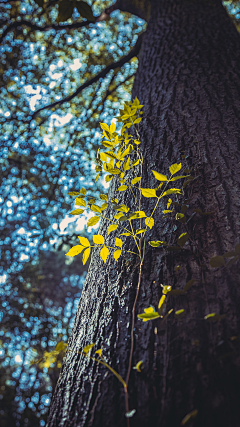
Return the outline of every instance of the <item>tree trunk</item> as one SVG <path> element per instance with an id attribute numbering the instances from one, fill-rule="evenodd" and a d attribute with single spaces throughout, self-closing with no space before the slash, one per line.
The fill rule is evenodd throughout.
<path id="1" fill-rule="evenodd" d="M 154 0 L 152 4 L 152 12 L 141 50 L 139 66 L 133 90 L 133 97 L 137 96 L 144 107 L 144 117 L 140 125 L 141 147 L 144 157 L 143 188 L 157 185 L 151 169 L 166 174 L 170 165 L 180 160 L 182 150 L 187 155 L 190 165 L 197 170 L 198 177 L 186 190 L 189 207 L 185 216 L 193 218 L 186 224 L 191 238 L 183 250 L 174 252 L 147 246 L 136 313 L 140 313 L 150 305 L 157 306 L 162 290 L 160 284 L 170 285 L 175 289 L 182 289 L 191 278 L 196 281 L 185 295 L 170 296 L 166 309 L 185 309 L 187 315 L 180 321 L 171 314 L 163 325 L 159 320 L 145 322 L 135 319 L 133 366 L 141 359 L 145 367 L 141 373 L 131 369 L 129 385 L 130 409 L 136 409 L 136 413 L 130 420 L 131 427 L 145 427 L 153 424 L 162 427 L 179 426 L 184 416 L 193 410 L 198 409 L 198 416 L 187 425 L 206 427 L 240 427 L 240 374 L 239 343 L 231 337 L 239 335 L 240 309 L 240 279 L 239 260 L 230 267 L 213 268 L 209 266 L 209 258 L 231 251 L 240 240 L 239 197 L 240 171 L 239 135 L 240 121 L 240 38 L 220 2 L 216 0 Z M 96 251 L 92 260 L 82 295 L 64 366 L 53 398 L 47 427 L 126 426 L 123 386 L 107 369 L 78 354 L 85 345 L 95 342 L 97 348 L 101 347 L 110 364 L 126 379 L 130 349 L 131 314 L 136 292 L 139 265 L 134 259 L 124 257 L 115 263 L 110 257 L 105 265 Z M 179 235 L 186 231 L 185 226 L 174 219 L 162 218 L 162 206 L 155 215 L 155 227 L 150 231 L 149 240 L 162 240 L 174 245 Z M 212 312 L 227 316 L 221 321 L 210 323 L 203 317 Z M 143 198 L 143 210 L 150 211 L 151 201 Z M 201 216 L 193 211 L 198 208 L 204 212 L 213 211 L 212 215 Z M 106 236 L 107 224 L 102 223 L 100 232 Z M 177 264 L 182 266 L 179 271 L 174 271 Z M 114 237 L 108 237 L 109 245 Z M 112 185 L 111 194 L 115 193 Z"/>

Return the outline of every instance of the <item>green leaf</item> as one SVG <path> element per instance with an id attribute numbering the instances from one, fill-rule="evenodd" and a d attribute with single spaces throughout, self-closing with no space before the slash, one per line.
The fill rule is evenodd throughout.
<path id="1" fill-rule="evenodd" d="M 150 228 L 151 230 L 154 225 L 154 219 L 149 217 L 148 216 L 145 220 L 145 222 L 146 226 Z"/>
<path id="2" fill-rule="evenodd" d="M 153 307 L 148 307 L 150 308 L 144 309 L 144 313 L 138 315 L 137 317 L 143 320 L 144 322 L 150 320 L 155 319 L 160 317 L 159 313 L 155 311 Z"/>
<path id="3" fill-rule="evenodd" d="M 143 196 L 148 198 L 153 197 L 157 197 L 156 193 L 156 189 L 146 189 L 148 188 L 144 189 L 142 188 L 140 189 L 141 191 Z"/>
<path id="4" fill-rule="evenodd" d="M 79 239 L 81 244 L 85 247 L 90 247 L 90 243 L 87 238 L 79 236 L 78 237 Z"/>
<path id="5" fill-rule="evenodd" d="M 94 344 L 90 344 L 86 346 L 83 348 L 83 352 L 86 354 L 88 354 L 90 350 L 94 347 L 95 344 L 93 343 Z"/>
<path id="6" fill-rule="evenodd" d="M 113 224 L 109 226 L 108 229 L 108 235 L 113 231 L 114 231 L 118 228 L 118 224 Z"/>
<path id="7" fill-rule="evenodd" d="M 114 251 L 114 255 L 113 255 L 116 262 L 118 260 L 121 255 L 122 251 L 121 249 L 118 249 Z"/>
<path id="8" fill-rule="evenodd" d="M 126 185 L 122 185 L 116 190 L 119 191 L 123 191 L 127 190 L 128 186 Z"/>
<path id="9" fill-rule="evenodd" d="M 123 243 L 121 239 L 117 238 L 116 238 L 115 242 L 115 246 L 123 248 L 122 247 Z"/>
<path id="10" fill-rule="evenodd" d="M 101 213 L 101 208 L 98 206 L 93 204 L 89 206 L 90 210 L 97 213 Z"/>
<path id="11" fill-rule="evenodd" d="M 86 201 L 82 198 L 76 198 L 75 203 L 77 206 L 82 206 L 86 207 Z"/>
<path id="12" fill-rule="evenodd" d="M 217 268 L 222 266 L 225 265 L 224 257 L 222 256 L 214 256 L 216 257 L 212 257 L 209 262 L 210 266 L 214 268 Z"/>
<path id="13" fill-rule="evenodd" d="M 164 245 L 166 245 L 166 242 L 160 241 L 149 241 L 149 244 L 153 247 L 158 247 Z"/>
<path id="14" fill-rule="evenodd" d="M 179 237 L 177 241 L 178 245 L 182 248 L 185 244 L 188 241 L 189 237 L 188 233 L 182 233 Z"/>
<path id="15" fill-rule="evenodd" d="M 90 255 L 91 248 L 90 247 L 88 248 L 83 252 L 83 256 L 82 259 L 83 265 L 85 265 Z"/>
<path id="16" fill-rule="evenodd" d="M 73 9 L 73 2 L 68 0 L 63 0 L 59 2 L 57 22 L 64 22 L 68 20 L 68 19 L 72 17 Z"/>
<path id="17" fill-rule="evenodd" d="M 189 280 L 185 285 L 183 289 L 185 293 L 187 291 L 193 286 L 194 282 L 195 284 L 195 279 L 193 279 Z"/>
<path id="18" fill-rule="evenodd" d="M 95 216 L 91 218 L 90 218 L 87 223 L 87 227 L 93 226 L 97 224 L 99 222 L 100 218 L 99 216 Z"/>
<path id="19" fill-rule="evenodd" d="M 176 163 L 174 164 L 169 167 L 169 172 L 170 170 L 171 175 L 173 175 L 178 172 L 181 168 L 182 167 L 181 163 L 178 164 Z"/>
<path id="20" fill-rule="evenodd" d="M 85 247 L 81 245 L 77 245 L 73 247 L 64 255 L 70 256 L 72 257 L 77 255 L 82 252 L 83 249 L 85 249 Z"/>
<path id="21" fill-rule="evenodd" d="M 198 411 L 199 410 L 195 409 L 185 416 L 181 422 L 181 426 L 184 426 L 185 425 L 190 421 L 197 416 L 198 412 Z"/>
<path id="22" fill-rule="evenodd" d="M 98 234 L 97 235 L 93 235 L 93 242 L 96 244 L 104 244 L 104 237 L 102 235 Z"/>
<path id="23" fill-rule="evenodd" d="M 167 190 L 163 193 L 161 197 L 163 197 L 167 195 L 174 194 L 182 194 L 182 193 L 181 189 L 172 188 L 168 190 Z"/>
<path id="24" fill-rule="evenodd" d="M 133 179 L 132 178 L 131 184 L 133 185 L 137 183 L 141 180 L 142 177 L 137 177 Z"/>
<path id="25" fill-rule="evenodd" d="M 80 194 L 81 193 L 73 191 L 68 193 L 67 194 L 71 196 L 76 196 Z"/>
<path id="26" fill-rule="evenodd" d="M 105 246 L 101 249 L 100 254 L 101 259 L 104 261 L 105 264 L 108 257 L 109 253 L 109 249 Z"/>
<path id="27" fill-rule="evenodd" d="M 152 171 L 155 177 L 158 181 L 168 181 L 168 180 L 167 176 L 157 172 L 153 170 Z"/>
<path id="28" fill-rule="evenodd" d="M 74 215 L 79 215 L 83 213 L 84 211 L 84 209 L 77 209 L 73 211 L 69 214 Z"/>

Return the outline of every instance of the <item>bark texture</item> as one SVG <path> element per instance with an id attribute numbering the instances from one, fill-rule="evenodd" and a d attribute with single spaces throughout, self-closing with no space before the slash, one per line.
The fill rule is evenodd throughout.
<path id="1" fill-rule="evenodd" d="M 151 16 L 141 50 L 139 66 L 133 90 L 133 97 L 137 96 L 144 107 L 144 118 L 141 123 L 140 130 L 144 158 L 143 187 L 150 187 L 156 184 L 151 169 L 166 173 L 170 164 L 179 162 L 182 149 L 189 157 L 189 161 L 197 170 L 198 179 L 191 184 L 187 193 L 190 206 L 186 214 L 189 218 L 196 208 L 215 213 L 209 216 L 194 215 L 187 225 L 192 238 L 182 251 L 172 253 L 147 246 L 137 310 L 138 314 L 151 304 L 156 306 L 161 295 L 160 283 L 172 285 L 176 289 L 181 289 L 188 280 L 193 278 L 197 281 L 185 295 L 169 297 L 168 308 L 186 309 L 186 316 L 180 321 L 171 316 L 163 326 L 158 320 L 144 323 L 136 319 L 133 367 L 140 359 L 145 363 L 142 374 L 132 370 L 129 384 L 130 408 L 137 411 L 131 422 L 131 427 L 153 425 L 164 427 L 179 426 L 184 416 L 194 409 L 198 409 L 198 416 L 188 424 L 197 427 L 240 427 L 240 363 L 238 342 L 229 339 L 240 334 L 240 271 L 238 262 L 227 268 L 214 269 L 209 267 L 209 258 L 232 250 L 240 240 L 239 194 L 240 174 L 240 37 L 218 0 L 152 0 Z M 47 427 L 116 427 L 126 426 L 123 389 L 116 378 L 104 368 L 76 353 L 89 343 L 95 342 L 97 349 L 101 346 L 111 365 L 125 378 L 127 373 L 130 345 L 131 313 L 136 291 L 138 267 L 136 259 L 123 257 L 115 264 L 110 258 L 105 266 L 96 253 L 91 263 L 81 299 L 66 359 L 52 401 Z M 149 240 L 164 240 L 173 245 L 185 226 L 174 220 L 163 219 L 160 208 L 155 217 L 156 226 L 150 233 Z M 209 323 L 203 319 L 205 315 L 213 312 L 227 315 L 221 322 Z M 142 208 L 147 211 L 151 209 L 151 201 L 144 199 Z M 102 223 L 100 233 L 106 233 L 107 224 Z M 178 265 L 183 267 L 177 272 L 173 269 Z M 114 184 L 110 192 L 114 195 Z M 110 243 L 114 236 L 108 238 Z"/>

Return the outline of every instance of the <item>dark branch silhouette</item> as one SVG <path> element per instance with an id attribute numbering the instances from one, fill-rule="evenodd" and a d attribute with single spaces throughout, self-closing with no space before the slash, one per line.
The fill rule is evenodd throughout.
<path id="1" fill-rule="evenodd" d="M 75 97 L 81 93 L 84 89 L 90 86 L 96 82 L 101 78 L 104 78 L 109 72 L 110 71 L 121 67 L 131 59 L 139 53 L 143 35 L 145 33 L 141 33 L 139 36 L 137 41 L 135 45 L 131 51 L 125 56 L 116 62 L 111 63 L 95 76 L 80 86 L 75 92 L 68 96 L 60 100 L 53 103 L 47 105 L 39 109 L 32 115 L 31 120 L 32 120 L 42 111 L 46 109 L 50 109 L 63 104 L 70 101 Z"/>

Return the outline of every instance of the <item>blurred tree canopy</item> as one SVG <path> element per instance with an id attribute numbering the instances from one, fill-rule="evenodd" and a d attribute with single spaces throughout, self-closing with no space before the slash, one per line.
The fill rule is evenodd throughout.
<path id="1" fill-rule="evenodd" d="M 109 122 L 117 113 L 121 102 L 129 99 L 135 72 L 137 68 L 142 33 L 145 29 L 149 11 L 145 7 L 144 1 L 129 1 L 133 14 L 124 12 L 126 0 L 118 0 L 113 5 L 110 1 L 32 0 L 14 1 L 0 0 L 0 50 L 1 54 L 0 75 L 1 88 L 0 113 L 0 166 L 1 170 L 0 205 L 1 252 L 0 271 L 1 334 L 0 363 L 1 378 L 0 391 L 0 414 L 3 426 L 44 426 L 53 388 L 57 378 L 60 362 L 42 370 L 36 365 L 29 364 L 34 357 L 54 348 L 59 340 L 67 340 L 79 299 L 85 271 L 76 259 L 70 264 L 65 258 L 66 249 L 73 245 L 79 230 L 84 228 L 84 223 L 77 221 L 69 213 L 72 209 L 71 200 L 67 193 L 82 186 L 91 190 L 89 179 L 99 142 L 99 121 Z M 237 27 L 240 26 L 240 11 L 238 2 L 224 2 Z M 101 190 L 103 183 L 100 178 L 97 191 Z"/>

